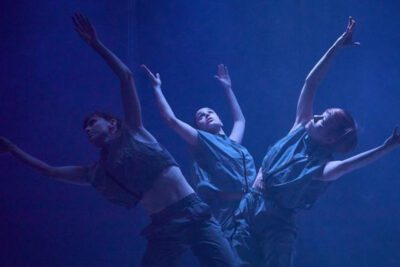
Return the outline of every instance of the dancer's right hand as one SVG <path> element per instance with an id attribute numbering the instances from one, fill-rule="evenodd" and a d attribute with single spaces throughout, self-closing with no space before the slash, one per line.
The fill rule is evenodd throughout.
<path id="1" fill-rule="evenodd" d="M 95 44 L 98 40 L 97 34 L 95 29 L 92 25 L 87 17 L 82 14 L 77 12 L 72 17 L 73 22 L 75 27 L 75 30 L 84 41 L 91 45 Z"/>
<path id="2" fill-rule="evenodd" d="M 154 89 L 155 88 L 160 88 L 162 83 L 161 80 L 160 75 L 161 74 L 157 73 L 155 75 L 150 71 L 146 65 L 142 64 L 141 66 L 145 72 L 151 83 Z"/>
<path id="3" fill-rule="evenodd" d="M 0 153 L 6 153 L 10 152 L 13 146 L 13 145 L 9 140 L 4 137 L 0 136 Z"/>

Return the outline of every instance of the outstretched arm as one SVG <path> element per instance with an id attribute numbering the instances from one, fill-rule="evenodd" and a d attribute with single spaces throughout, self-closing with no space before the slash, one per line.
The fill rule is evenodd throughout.
<path id="1" fill-rule="evenodd" d="M 18 160 L 34 169 L 43 175 L 54 178 L 58 180 L 75 184 L 84 185 L 88 185 L 86 178 L 86 171 L 85 167 L 81 166 L 71 166 L 55 167 L 48 164 L 38 159 L 27 153 L 5 138 L 0 136 L 0 153 L 9 153 L 13 155 Z"/>
<path id="2" fill-rule="evenodd" d="M 397 131 L 397 126 L 391 135 L 382 145 L 375 148 L 341 161 L 334 161 L 328 162 L 324 168 L 322 177 L 319 178 L 320 180 L 329 181 L 335 180 L 339 178 L 343 175 L 365 166 L 375 161 L 390 152 L 397 147 L 400 143 L 400 136 Z"/>
<path id="3" fill-rule="evenodd" d="M 342 47 L 346 45 L 358 45 L 360 43 L 352 41 L 352 36 L 355 25 L 355 20 L 351 17 L 349 17 L 348 25 L 346 30 L 335 42 L 322 57 L 313 68 L 308 75 L 305 80 L 300 96 L 298 100 L 296 116 L 294 125 L 292 129 L 296 129 L 299 125 L 307 123 L 313 116 L 313 106 L 315 95 L 316 90 L 322 80 L 325 76 L 330 65 L 338 50 Z"/>
<path id="4" fill-rule="evenodd" d="M 79 13 L 77 13 L 72 17 L 75 29 L 82 39 L 98 53 L 105 61 L 120 80 L 121 88 L 121 92 L 124 114 L 124 118 L 127 125 L 131 130 L 140 130 L 142 127 L 141 108 L 134 81 L 132 74 L 129 68 L 99 40 L 95 29 L 86 17 Z"/>
<path id="5" fill-rule="evenodd" d="M 193 127 L 177 118 L 174 113 L 162 92 L 161 85 L 161 79 L 159 73 L 153 74 L 145 65 L 141 65 L 147 76 L 150 81 L 155 93 L 157 106 L 159 110 L 162 117 L 171 128 L 183 139 L 189 144 L 193 146 L 197 144 L 197 140 L 198 135 L 197 130 L 193 128 Z"/>
<path id="6" fill-rule="evenodd" d="M 218 65 L 217 75 L 213 75 L 220 83 L 224 89 L 226 97 L 227 97 L 231 112 L 233 119 L 233 127 L 229 138 L 237 143 L 241 143 L 244 135 L 245 127 L 245 118 L 235 95 L 232 89 L 231 79 L 229 75 L 228 68 L 222 64 Z"/>

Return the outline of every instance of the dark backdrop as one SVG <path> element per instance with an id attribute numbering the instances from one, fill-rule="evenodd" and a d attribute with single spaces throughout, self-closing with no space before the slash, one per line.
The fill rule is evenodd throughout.
<path id="1" fill-rule="evenodd" d="M 121 114 L 118 82 L 106 65 L 72 30 L 70 17 L 74 11 L 82 11 L 90 17 L 104 43 L 133 69 L 142 103 L 145 126 L 174 154 L 188 176 L 190 162 L 185 145 L 159 118 L 151 89 L 139 67 L 142 62 L 161 74 L 165 94 L 176 113 L 183 120 L 192 122 L 194 111 L 203 106 L 212 107 L 220 114 L 229 133 L 231 125 L 230 114 L 222 90 L 213 77 L 218 63 L 229 65 L 234 88 L 247 120 L 247 126 L 244 144 L 251 152 L 259 166 L 268 146 L 287 133 L 293 122 L 297 98 L 305 76 L 322 54 L 344 30 L 350 14 L 358 21 L 354 38 L 363 44 L 358 48 L 347 48 L 340 52 L 317 95 L 316 111 L 320 112 L 327 107 L 338 106 L 349 109 L 359 124 L 359 152 L 382 143 L 399 120 L 399 20 L 398 12 L 400 5 L 397 1 L 322 0 L 306 1 L 297 0 L 211 1 L 158 0 L 16 1 L 7 0 L 1 2 L 0 31 L 0 132 L 28 151 L 52 164 L 88 164 L 97 159 L 97 151 L 89 145 L 81 128 L 81 120 L 91 110 L 102 109 Z M 128 211 L 106 201 L 94 189 L 56 182 L 37 174 L 7 155 L 0 156 L 0 266 L 137 266 L 146 242 L 138 234 L 147 221 L 142 209 Z M 344 177 L 335 183 L 311 211 L 302 212 L 299 217 L 299 235 L 296 266 L 400 266 L 400 256 L 397 252 L 400 239 L 399 175 L 398 150 L 372 165 Z M 187 255 L 184 266 L 195 266 Z"/>

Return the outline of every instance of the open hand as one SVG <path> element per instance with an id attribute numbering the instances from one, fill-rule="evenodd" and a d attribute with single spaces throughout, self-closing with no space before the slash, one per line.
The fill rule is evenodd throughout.
<path id="1" fill-rule="evenodd" d="M 153 87 L 153 88 L 160 87 L 161 87 L 162 82 L 161 81 L 160 75 L 161 74 L 157 73 L 155 75 L 150 71 L 146 65 L 142 64 L 141 66 L 149 79 Z"/>
<path id="2" fill-rule="evenodd" d="M 231 79 L 229 75 L 228 68 L 222 64 L 219 64 L 217 68 L 217 75 L 214 75 L 214 76 L 221 84 L 224 88 L 228 89 L 228 88 L 230 89 L 232 84 L 231 83 Z"/>
<path id="3" fill-rule="evenodd" d="M 82 14 L 77 12 L 72 16 L 72 20 L 75 27 L 75 31 L 78 33 L 81 38 L 89 44 L 93 44 L 98 41 L 98 39 L 97 34 L 95 29 L 90 22 L 87 17 Z"/>
<path id="4" fill-rule="evenodd" d="M 348 20 L 348 24 L 345 32 L 339 37 L 339 41 L 340 41 L 342 45 L 358 46 L 361 44 L 358 42 L 354 42 L 352 39 L 353 32 L 355 28 L 356 24 L 355 19 L 350 16 Z"/>
<path id="5" fill-rule="evenodd" d="M 387 147 L 393 147 L 400 144 L 400 134 L 398 132 L 398 126 L 396 126 L 393 131 L 390 137 L 384 142 L 384 146 Z"/>

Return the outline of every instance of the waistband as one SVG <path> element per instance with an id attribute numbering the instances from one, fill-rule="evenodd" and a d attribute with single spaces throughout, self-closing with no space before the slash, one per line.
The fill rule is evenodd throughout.
<path id="1" fill-rule="evenodd" d="M 151 221 L 156 223 L 156 222 L 168 220 L 168 219 L 173 218 L 180 215 L 180 214 L 184 213 L 184 209 L 195 204 L 202 203 L 202 200 L 198 197 L 196 193 L 192 193 L 178 201 L 168 206 L 162 210 L 158 212 L 151 214 L 150 217 Z"/>

